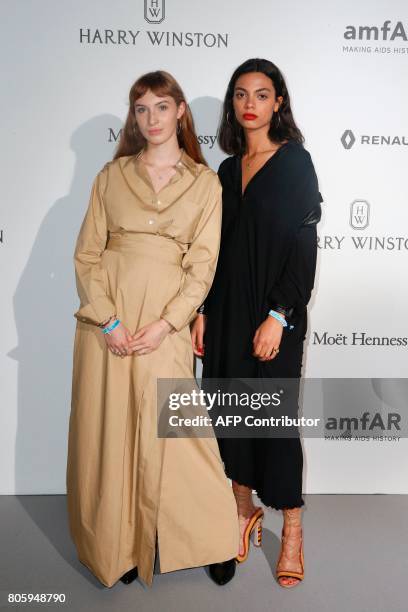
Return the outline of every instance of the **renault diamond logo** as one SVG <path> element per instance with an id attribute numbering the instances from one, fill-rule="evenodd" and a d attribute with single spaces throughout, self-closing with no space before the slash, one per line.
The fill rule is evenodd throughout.
<path id="1" fill-rule="evenodd" d="M 364 229 L 368 226 L 369 222 L 370 205 L 367 201 L 361 200 L 356 200 L 351 203 L 350 208 L 350 224 L 354 229 L 358 229 L 360 230 Z"/>
<path id="2" fill-rule="evenodd" d="M 162 22 L 165 18 L 165 0 L 144 0 L 144 17 L 147 22 L 153 24 L 157 24 Z"/>
<path id="3" fill-rule="evenodd" d="M 341 138 L 341 141 L 345 149 L 350 149 L 354 144 L 356 139 L 352 131 L 350 130 L 346 130 L 343 134 Z"/>

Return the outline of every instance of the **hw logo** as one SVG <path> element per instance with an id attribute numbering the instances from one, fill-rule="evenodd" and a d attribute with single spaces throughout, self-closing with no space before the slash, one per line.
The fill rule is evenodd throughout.
<path id="1" fill-rule="evenodd" d="M 144 17 L 147 22 L 153 24 L 157 24 L 162 22 L 165 18 L 165 0 L 144 0 Z"/>
<path id="2" fill-rule="evenodd" d="M 344 148 L 348 150 L 349 149 L 354 145 L 356 139 L 352 131 L 350 130 L 346 130 L 343 134 L 341 138 L 341 142 L 342 142 Z"/>
<path id="3" fill-rule="evenodd" d="M 354 229 L 358 229 L 360 230 L 364 229 L 368 226 L 369 222 L 370 205 L 367 201 L 361 200 L 356 200 L 351 203 L 350 208 L 350 224 Z"/>

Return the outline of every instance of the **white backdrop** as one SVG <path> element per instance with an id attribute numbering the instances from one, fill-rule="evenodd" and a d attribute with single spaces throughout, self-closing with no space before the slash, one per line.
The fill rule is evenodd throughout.
<path id="1" fill-rule="evenodd" d="M 1 44 L 3 90 L 1 166 L 3 173 L 0 225 L 1 297 L 1 365 L 0 493 L 65 493 L 65 468 L 75 310 L 78 304 L 74 282 L 72 253 L 94 175 L 113 154 L 115 139 L 127 112 L 127 94 L 132 83 L 141 73 L 158 68 L 173 72 L 186 92 L 207 159 L 215 170 L 224 155 L 214 144 L 221 102 L 232 70 L 245 59 L 256 56 L 269 58 L 283 70 L 291 94 L 294 113 L 315 164 L 324 201 L 324 215 L 319 227 L 320 244 L 316 288 L 310 309 L 310 331 L 306 350 L 305 375 L 311 377 L 407 377 L 407 271 L 408 227 L 406 178 L 408 135 L 403 117 L 408 105 L 408 6 L 404 0 L 344 0 L 340 3 L 315 0 L 282 3 L 275 0 L 253 0 L 249 16 L 246 0 L 232 2 L 165 0 L 164 16 L 162 0 L 86 0 L 57 3 L 51 0 L 2 1 Z M 306 439 L 305 493 L 408 493 L 408 445 L 405 439 L 394 442 L 338 442 Z M 381 339 L 381 345 L 360 344 L 361 333 Z M 343 344 L 329 344 L 339 334 L 344 335 Z M 153 20 L 158 8 L 161 23 L 148 23 Z M 390 345 L 390 338 L 402 338 L 401 344 Z"/>

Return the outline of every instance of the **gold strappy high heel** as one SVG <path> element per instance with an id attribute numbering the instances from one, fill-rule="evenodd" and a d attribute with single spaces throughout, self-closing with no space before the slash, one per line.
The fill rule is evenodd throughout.
<path id="1" fill-rule="evenodd" d="M 300 533 L 294 534 L 290 534 L 290 527 L 300 527 L 300 521 L 295 525 L 295 520 L 299 515 L 289 509 L 284 510 L 286 526 L 289 532 L 284 536 L 284 529 L 282 529 L 282 538 L 280 554 L 276 569 L 276 576 L 280 586 L 286 588 L 291 588 L 298 585 L 304 578 L 304 566 L 303 543 L 303 532 L 300 528 Z M 284 555 L 284 548 L 290 548 L 289 539 L 300 539 L 300 545 L 299 560 L 301 571 L 296 571 L 282 566 L 282 558 Z M 294 578 L 298 580 L 292 584 L 283 584 L 279 579 L 284 577 L 287 578 Z"/>
<path id="2" fill-rule="evenodd" d="M 254 512 L 249 519 L 244 532 L 243 537 L 244 551 L 242 555 L 239 552 L 236 558 L 237 562 L 240 563 L 245 562 L 247 558 L 249 553 L 249 542 L 251 534 L 253 534 L 253 542 L 254 546 L 260 547 L 262 542 L 262 522 L 264 515 L 262 508 L 257 508 Z"/>

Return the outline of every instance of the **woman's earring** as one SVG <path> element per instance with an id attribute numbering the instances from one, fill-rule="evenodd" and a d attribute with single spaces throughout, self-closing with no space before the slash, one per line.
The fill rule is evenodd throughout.
<path id="1" fill-rule="evenodd" d="M 181 122 L 179 119 L 177 122 L 177 134 L 180 134 L 181 130 Z"/>
<path id="2" fill-rule="evenodd" d="M 231 124 L 229 115 L 229 111 L 227 111 L 226 115 L 226 119 L 227 123 Z"/>
<path id="3" fill-rule="evenodd" d="M 280 117 L 279 111 L 277 111 L 273 114 L 272 118 L 272 122 L 275 116 L 277 116 L 277 122 L 276 129 L 279 128 L 281 122 L 281 118 Z"/>
<path id="4" fill-rule="evenodd" d="M 133 124 L 133 134 L 135 138 L 137 137 L 137 133 L 135 124 Z"/>

